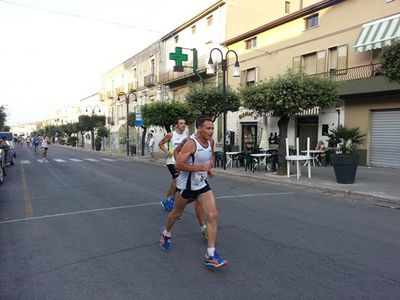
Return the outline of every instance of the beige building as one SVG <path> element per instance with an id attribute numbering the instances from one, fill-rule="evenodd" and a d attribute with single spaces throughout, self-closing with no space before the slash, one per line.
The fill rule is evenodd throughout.
<path id="1" fill-rule="evenodd" d="M 351 127 L 360 127 L 360 131 L 367 134 L 366 143 L 359 148 L 362 163 L 372 165 L 392 165 L 400 166 L 399 148 L 400 144 L 400 85 L 387 82 L 379 73 L 378 56 L 382 47 L 400 36 L 400 1 L 370 0 L 278 1 L 234 0 L 229 2 L 226 24 L 227 40 L 223 43 L 226 48 L 236 51 L 239 56 L 241 71 L 240 79 L 228 77 L 228 84 L 232 87 L 254 84 L 262 80 L 267 80 L 272 76 L 283 73 L 287 68 L 302 68 L 309 74 L 330 77 L 342 83 L 340 89 L 341 101 L 334 107 L 323 110 L 316 108 L 290 120 L 288 137 L 293 145 L 295 136 L 304 142 L 309 135 L 314 145 L 318 139 L 327 140 L 326 132 L 339 124 Z M 245 110 L 229 114 L 228 130 L 236 131 L 236 142 L 242 150 L 250 144 L 265 145 L 269 134 L 278 130 L 276 117 L 255 117 Z M 232 74 L 232 61 L 227 72 Z"/>

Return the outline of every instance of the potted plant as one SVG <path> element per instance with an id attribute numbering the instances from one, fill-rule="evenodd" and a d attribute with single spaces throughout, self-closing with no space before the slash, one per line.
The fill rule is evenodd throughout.
<path id="1" fill-rule="evenodd" d="M 102 142 L 104 137 L 108 137 L 108 132 L 106 127 L 104 126 L 102 126 L 97 129 L 97 135 L 95 141 L 95 147 L 96 151 L 100 151 L 101 149 Z"/>
<path id="2" fill-rule="evenodd" d="M 363 143 L 365 135 L 360 133 L 359 128 L 350 128 L 339 126 L 339 127 L 332 129 L 328 135 L 330 143 L 336 144 L 337 146 L 336 154 L 331 154 L 331 161 L 334 168 L 335 175 L 338 183 L 346 184 L 350 184 L 354 183 L 358 164 L 359 162 L 359 158 L 358 154 L 354 152 L 357 146 Z"/>

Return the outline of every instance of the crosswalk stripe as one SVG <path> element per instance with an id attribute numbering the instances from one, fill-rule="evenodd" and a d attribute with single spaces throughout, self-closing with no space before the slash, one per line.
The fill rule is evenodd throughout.
<path id="1" fill-rule="evenodd" d="M 40 163 L 49 163 L 49 161 L 48 160 L 38 159 L 36 160 Z"/>
<path id="2" fill-rule="evenodd" d="M 53 159 L 54 161 L 59 162 L 67 162 L 65 160 L 61 159 Z"/>
<path id="3" fill-rule="evenodd" d="M 85 158 L 84 160 L 95 162 L 99 161 L 100 160 L 89 158 Z"/>
<path id="4" fill-rule="evenodd" d="M 71 161 L 78 162 L 82 162 L 82 160 L 73 158 L 68 159 Z"/>
<path id="5" fill-rule="evenodd" d="M 30 164 L 32 163 L 28 160 L 20 160 L 20 164 Z"/>
<path id="6" fill-rule="evenodd" d="M 109 161 L 116 161 L 113 159 L 105 158 L 101 158 L 102 160 Z"/>

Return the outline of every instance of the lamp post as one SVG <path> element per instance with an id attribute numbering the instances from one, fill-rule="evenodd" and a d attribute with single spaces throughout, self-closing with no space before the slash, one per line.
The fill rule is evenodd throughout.
<path id="1" fill-rule="evenodd" d="M 129 114 L 129 108 L 130 96 L 133 95 L 134 97 L 134 101 L 137 102 L 137 97 L 135 93 L 133 92 L 132 91 L 127 94 L 125 92 L 121 91 L 118 95 L 118 101 L 124 101 L 125 99 L 126 109 L 126 136 L 127 152 L 127 156 L 129 156 L 129 126 L 128 122 Z"/>
<path id="2" fill-rule="evenodd" d="M 92 150 L 94 150 L 94 117 L 96 109 L 97 107 L 99 114 L 101 111 L 98 105 L 96 105 L 93 107 L 90 105 L 86 107 L 86 112 L 89 113 L 87 112 L 91 111 L 91 140 Z"/>
<path id="3" fill-rule="evenodd" d="M 341 110 L 340 106 L 336 106 L 336 110 L 338 117 L 337 124 L 338 129 L 340 125 L 340 114 Z"/>
<path id="4" fill-rule="evenodd" d="M 223 149 L 224 159 L 223 166 L 226 171 L 226 147 L 227 143 L 226 138 L 226 125 L 227 121 L 226 100 L 226 91 L 227 81 L 226 83 L 228 67 L 227 58 L 229 53 L 233 53 L 235 55 L 236 59 L 233 72 L 233 77 L 240 77 L 240 68 L 237 53 L 233 50 L 228 50 L 225 54 L 225 58 L 222 51 L 218 48 L 213 48 L 210 53 L 206 74 L 210 75 L 215 74 L 214 64 L 212 58 L 212 52 L 215 51 L 219 52 L 221 56 L 221 68 L 223 72 L 223 80 L 222 78 L 223 84 Z"/>

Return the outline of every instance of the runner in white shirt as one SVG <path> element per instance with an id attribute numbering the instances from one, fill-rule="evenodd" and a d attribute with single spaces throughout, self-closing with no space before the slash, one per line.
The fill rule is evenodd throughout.
<path id="1" fill-rule="evenodd" d="M 186 205 L 193 201 L 200 202 L 207 216 L 208 222 L 208 244 L 207 253 L 205 259 L 205 266 L 210 267 L 218 268 L 227 264 L 227 260 L 223 259 L 215 250 L 217 231 L 217 219 L 218 213 L 216 205 L 215 197 L 208 183 L 208 177 L 212 175 L 211 170 L 213 163 L 213 153 L 214 143 L 212 139 L 214 128 L 212 120 L 207 117 L 199 117 L 196 122 L 196 126 L 198 130 L 195 139 L 189 139 L 183 146 L 176 159 L 176 168 L 181 171 L 177 181 L 177 192 L 175 195 L 175 201 L 174 208 L 168 216 L 166 227 L 161 228 L 160 246 L 165 250 L 169 249 L 171 238 L 171 232 L 177 218 L 181 216 Z"/>
<path id="2" fill-rule="evenodd" d="M 50 142 L 47 136 L 45 135 L 44 134 L 41 140 L 40 146 L 42 150 L 43 159 L 44 161 L 47 157 L 48 150 L 48 146 Z"/>

